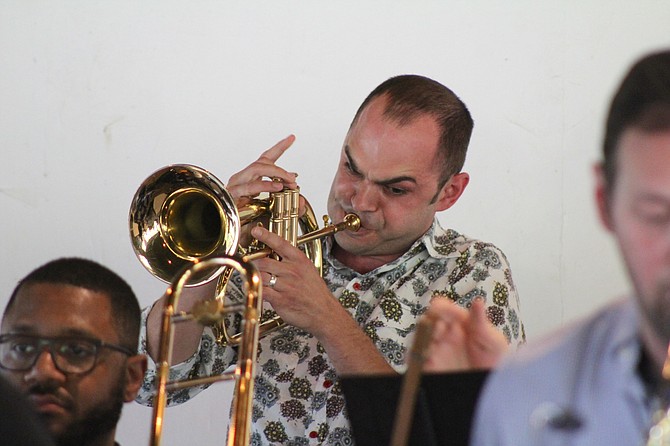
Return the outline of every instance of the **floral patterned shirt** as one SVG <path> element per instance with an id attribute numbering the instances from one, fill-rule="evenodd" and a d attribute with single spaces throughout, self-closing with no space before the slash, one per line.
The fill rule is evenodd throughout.
<path id="1" fill-rule="evenodd" d="M 405 355 L 412 342 L 417 319 L 425 312 L 433 297 L 447 298 L 466 308 L 477 298 L 485 299 L 489 320 L 503 332 L 512 346 L 525 343 L 525 334 L 519 313 L 519 300 L 505 255 L 495 245 L 469 238 L 453 230 L 444 230 L 436 218 L 430 229 L 401 257 L 366 274 L 360 274 L 344 266 L 330 255 L 332 239 L 324 240 L 323 276 L 332 293 L 350 313 L 396 371 L 403 372 L 405 368 Z M 344 399 L 335 370 L 326 352 L 315 337 L 300 329 L 288 325 L 260 339 L 252 419 L 252 445 L 353 445 L 353 439 L 346 413 Z M 235 350 L 217 345 L 210 327 L 204 329 L 199 350 L 188 360 L 171 368 L 171 380 L 220 373 L 236 362 Z M 147 405 L 151 404 L 155 375 L 155 365 L 151 363 L 137 401 Z M 188 388 L 168 395 L 168 404 L 179 404 L 195 396 L 203 388 Z M 228 285 L 228 294 L 241 296 L 238 280 L 232 279 Z M 143 327 L 140 341 L 141 349 L 146 352 L 146 308 L 143 314 Z"/>

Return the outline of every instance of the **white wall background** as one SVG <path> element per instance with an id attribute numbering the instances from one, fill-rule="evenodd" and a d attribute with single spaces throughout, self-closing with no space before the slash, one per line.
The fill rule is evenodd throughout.
<path id="1" fill-rule="evenodd" d="M 126 1 L 0 0 L 0 287 L 2 308 L 16 281 L 38 265 L 56 257 L 76 255 L 95 259 L 113 268 L 130 282 L 146 306 L 166 287 L 142 268 L 131 250 L 127 228 L 128 205 L 137 187 L 151 172 L 167 164 L 189 162 L 208 168 L 224 181 L 281 138 L 293 132 L 299 139 L 281 161 L 284 167 L 299 172 L 302 190 L 321 216 L 341 143 L 354 112 L 367 93 L 388 76 L 410 72 L 428 75 L 450 86 L 468 105 L 477 124 L 465 168 L 473 180 L 459 203 L 439 217 L 444 224 L 497 244 L 508 254 L 522 301 L 522 312 L 529 340 L 584 313 L 628 289 L 613 243 L 599 226 L 593 207 L 591 165 L 598 157 L 603 119 L 609 96 L 632 60 L 647 50 L 670 46 L 670 3 L 664 0 L 516 1 L 258 1 L 254 2 L 161 0 Z M 231 386 L 217 385 L 186 405 L 168 411 L 165 444 L 223 444 Z M 151 410 L 132 404 L 126 406 L 117 439 L 124 445 L 147 444 Z"/>

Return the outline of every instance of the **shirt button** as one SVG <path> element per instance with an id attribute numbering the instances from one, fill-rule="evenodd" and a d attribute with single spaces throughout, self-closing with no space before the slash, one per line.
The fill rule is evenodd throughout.
<path id="1" fill-rule="evenodd" d="M 312 431 L 309 433 L 309 437 L 312 438 L 317 438 L 318 434 L 316 431 Z"/>
<path id="2" fill-rule="evenodd" d="M 332 386 L 333 384 L 334 383 L 330 380 L 326 380 L 323 382 L 323 386 L 326 388 L 328 388 Z"/>

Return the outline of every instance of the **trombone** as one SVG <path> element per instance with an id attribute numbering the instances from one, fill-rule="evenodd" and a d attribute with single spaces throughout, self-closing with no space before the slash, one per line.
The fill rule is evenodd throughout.
<path id="1" fill-rule="evenodd" d="M 259 317 L 262 305 L 261 280 L 258 271 L 252 264 L 233 257 L 214 257 L 195 263 L 176 276 L 167 292 L 167 300 L 163 308 L 159 348 L 157 361 L 156 392 L 153 403 L 151 446 L 161 445 L 165 409 L 168 391 L 226 380 L 236 380 L 228 438 L 228 446 L 244 446 L 249 445 L 254 382 L 259 332 Z M 226 308 L 221 305 L 207 305 L 206 301 L 197 306 L 189 313 L 175 313 L 183 288 L 195 277 L 205 271 L 222 267 L 235 268 L 245 279 L 244 285 L 246 298 L 242 309 L 243 315 L 242 335 L 238 347 L 238 361 L 235 371 L 206 377 L 173 382 L 168 382 L 173 342 L 173 328 L 175 323 L 194 319 L 201 323 L 213 320 L 220 320 L 228 313 L 238 310 L 238 307 Z"/>

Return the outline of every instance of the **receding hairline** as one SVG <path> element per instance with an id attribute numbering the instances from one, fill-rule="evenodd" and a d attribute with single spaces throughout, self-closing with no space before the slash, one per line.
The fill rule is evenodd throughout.
<path id="1" fill-rule="evenodd" d="M 407 127 L 424 118 L 429 118 L 436 132 L 434 144 L 432 148 L 433 154 L 434 168 L 440 177 L 442 170 L 439 162 L 444 155 L 440 149 L 440 145 L 442 133 L 442 128 L 439 123 L 437 114 L 425 110 L 421 110 L 416 112 L 406 119 L 401 116 L 389 112 L 391 109 L 390 105 L 391 98 L 387 91 L 371 98 L 367 104 L 357 113 L 347 133 L 347 137 L 359 121 L 361 116 L 368 112 L 370 108 L 377 100 L 384 101 L 383 105 L 382 118 L 385 122 L 395 125 L 400 128 Z M 346 153 L 346 149 L 349 147 L 346 143 L 342 150 Z M 438 192 L 442 185 L 438 185 Z"/>

